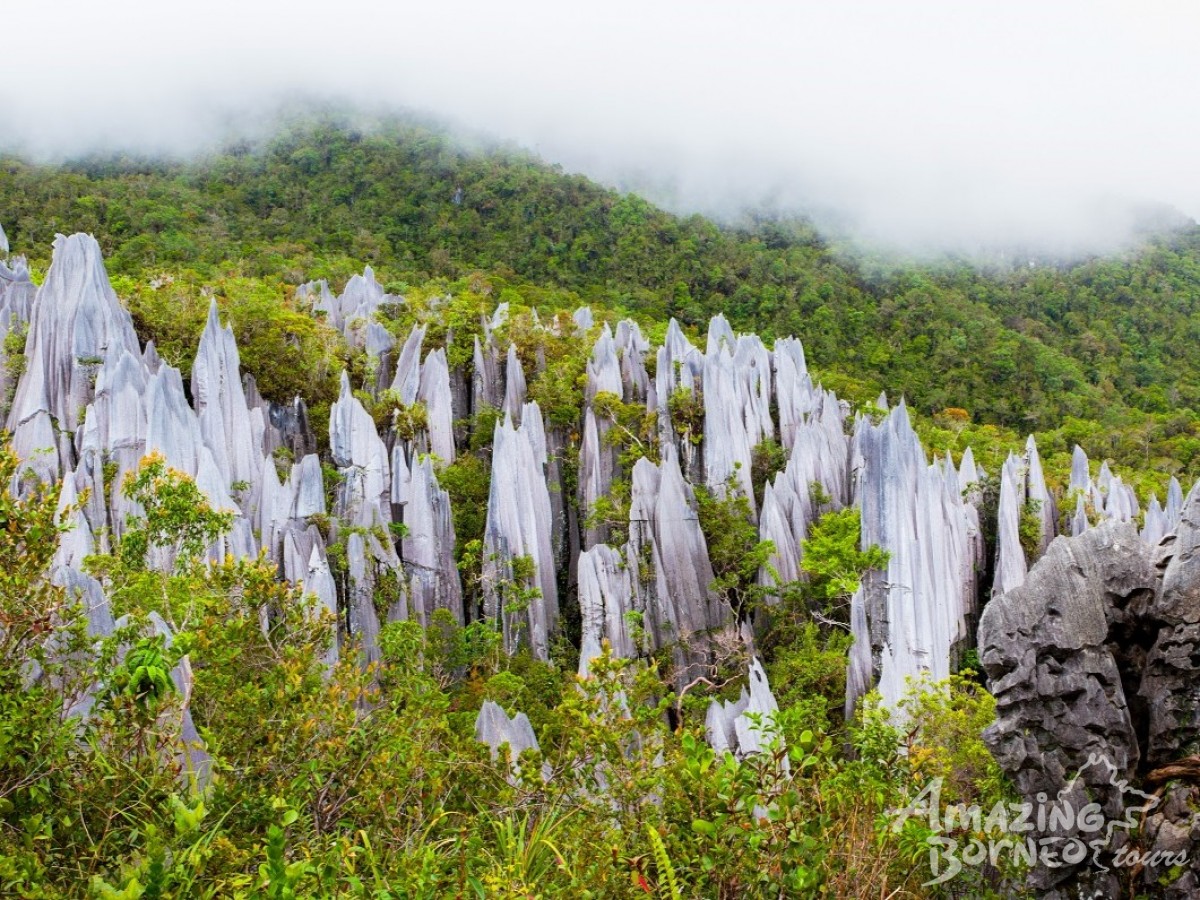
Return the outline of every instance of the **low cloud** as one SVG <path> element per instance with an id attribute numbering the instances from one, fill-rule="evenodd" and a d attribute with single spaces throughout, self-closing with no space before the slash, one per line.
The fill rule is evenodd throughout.
<path id="1" fill-rule="evenodd" d="M 776 3 L 626 2 L 413 3 L 210 0 L 204 4 L 61 0 L 52 4 L 21 4 L 1 11 L 7 45 L 0 53 L 0 144 L 46 158 L 110 149 L 181 153 L 205 148 L 231 133 L 256 127 L 280 104 L 304 96 L 369 110 L 402 108 L 432 114 L 531 148 L 547 159 L 621 187 L 634 187 L 676 209 L 732 216 L 749 207 L 808 212 L 832 229 L 908 250 L 1034 247 L 1053 252 L 1110 247 L 1149 213 L 1200 216 L 1200 181 L 1195 175 L 1200 123 L 1188 106 L 1188 90 L 1200 80 L 1200 58 L 1193 48 L 1200 12 L 1184 0 L 1018 0 L 966 4 L 949 0 Z"/>

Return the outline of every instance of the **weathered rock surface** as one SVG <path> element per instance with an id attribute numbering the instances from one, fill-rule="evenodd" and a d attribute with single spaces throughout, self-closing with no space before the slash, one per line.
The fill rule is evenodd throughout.
<path id="1" fill-rule="evenodd" d="M 997 722 L 986 731 L 985 740 L 1022 795 L 1033 801 L 1040 795 L 1069 799 L 1077 810 L 1092 800 L 1100 805 L 1107 820 L 1122 820 L 1132 798 L 1114 782 L 1134 777 L 1142 756 L 1130 701 L 1137 674 L 1119 667 L 1157 587 L 1157 573 L 1148 547 L 1129 524 L 1107 523 L 1076 537 L 1055 540 L 1021 586 L 994 599 L 984 610 L 979 629 L 980 658 L 997 700 Z M 1063 898 L 1094 889 L 1116 897 L 1116 884 L 1110 873 L 1085 865 L 1034 869 L 1030 884 L 1042 896 Z M 1101 854 L 1105 859 L 1117 848 L 1114 844 Z M 1095 836 L 1071 833 L 1087 842 Z"/>
<path id="2" fill-rule="evenodd" d="M 524 643 L 538 659 L 548 659 L 549 639 L 558 617 L 558 597 L 551 538 L 552 514 L 546 479 L 546 443 L 540 410 L 535 402 L 524 405 L 521 426 L 514 428 L 509 415 L 496 424 L 493 441 L 491 482 L 484 541 L 484 614 L 501 623 L 505 647 L 511 652 Z"/>
<path id="3" fill-rule="evenodd" d="M 876 683 L 885 705 L 895 710 L 911 679 L 949 677 L 953 647 L 969 639 L 969 622 L 974 610 L 975 559 L 974 521 L 951 464 L 928 463 L 902 402 L 877 425 L 860 416 L 854 438 L 855 499 L 861 511 L 863 548 L 876 544 L 890 555 L 885 572 L 868 573 L 850 605 L 851 628 L 855 638 L 848 669 L 847 710 L 851 711 L 859 696 Z"/>
<path id="4" fill-rule="evenodd" d="M 705 727 L 707 740 L 718 755 L 728 752 L 740 758 L 769 749 L 774 742 L 782 743 L 782 735 L 776 720 L 779 709 L 776 699 L 771 691 L 765 671 L 758 659 L 751 659 L 748 671 L 748 687 L 744 687 L 737 701 L 713 701 L 708 708 Z"/>
<path id="5" fill-rule="evenodd" d="M 540 754 L 540 747 L 530 721 L 524 713 L 519 712 L 511 717 L 497 704 L 489 700 L 485 700 L 477 717 L 475 728 L 475 738 L 490 748 L 493 761 L 498 759 L 502 747 L 507 745 L 507 753 L 512 769 L 514 779 L 519 771 L 519 758 L 525 752 L 531 750 Z"/>

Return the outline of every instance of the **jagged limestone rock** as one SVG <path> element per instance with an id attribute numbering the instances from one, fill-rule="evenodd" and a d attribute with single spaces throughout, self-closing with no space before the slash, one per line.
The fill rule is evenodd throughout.
<path id="1" fill-rule="evenodd" d="M 578 330 L 582 332 L 587 332 L 594 326 L 594 319 L 591 307 L 585 306 L 579 308 L 572 314 L 572 318 L 576 325 Z"/>
<path id="2" fill-rule="evenodd" d="M 622 384 L 624 390 L 623 399 L 627 402 L 645 402 L 648 410 L 653 411 L 656 407 L 657 403 L 645 364 L 645 357 L 650 348 L 650 344 L 643 336 L 637 323 L 630 320 L 623 320 L 618 323 L 614 340 L 620 359 Z"/>
<path id="3" fill-rule="evenodd" d="M 851 603 L 851 626 L 855 639 L 848 668 L 847 711 L 851 714 L 858 697 L 876 683 L 885 705 L 895 713 L 911 679 L 930 678 L 938 681 L 949 676 L 952 649 L 968 637 L 968 619 L 975 601 L 969 589 L 972 552 L 971 522 L 958 483 L 939 462 L 929 465 L 902 402 L 877 425 L 864 416 L 859 419 L 854 438 L 855 500 L 861 511 L 861 541 L 864 549 L 875 544 L 889 554 L 886 572 L 868 572 Z"/>
<path id="4" fill-rule="evenodd" d="M 139 357 L 141 353 L 128 312 L 120 304 L 108 281 L 97 242 L 88 235 L 57 236 L 51 266 L 33 304 L 26 347 L 27 364 L 16 390 L 7 423 L 15 448 L 25 465 L 44 480 L 51 481 L 75 464 L 70 437 L 79 428 L 81 415 L 93 399 L 97 372 L 110 356 L 126 353 Z"/>
<path id="5" fill-rule="evenodd" d="M 758 659 L 754 658 L 750 663 L 748 673 L 748 688 L 743 688 L 738 701 L 713 701 L 708 708 L 705 727 L 707 740 L 718 755 L 728 751 L 740 759 L 749 755 L 766 751 L 774 742 L 782 743 L 782 733 L 777 722 L 778 705 L 770 688 L 766 674 Z"/>
<path id="6" fill-rule="evenodd" d="M 1200 496 L 1194 492 L 1183 507 L 1162 578 L 1161 590 L 1149 606 L 1147 619 L 1156 629 L 1156 638 L 1147 658 L 1140 691 L 1147 704 L 1149 719 L 1147 758 L 1151 765 L 1157 766 L 1200 752 L 1200 699 L 1195 688 L 1200 681 Z"/>
<path id="7" fill-rule="evenodd" d="M 685 436 L 678 434 L 671 418 L 670 406 L 673 395 L 678 389 L 694 396 L 702 391 L 705 366 L 705 358 L 688 340 L 675 320 L 671 318 L 663 345 L 657 351 L 655 373 L 655 392 L 659 421 L 660 443 L 673 445 L 680 456 L 681 464 L 690 475 L 699 476 L 700 458 L 695 444 Z"/>
<path id="8" fill-rule="evenodd" d="M 1131 778 L 1141 757 L 1118 659 L 1134 619 L 1145 609 L 1156 588 L 1156 573 L 1149 549 L 1129 524 L 1105 523 L 1077 537 L 1056 539 L 1020 586 L 995 598 L 984 610 L 979 629 L 980 658 L 997 702 L 997 721 L 984 733 L 986 742 L 1021 794 L 1032 802 L 1040 795 L 1069 799 L 1077 810 L 1090 801 L 1099 802 L 1107 821 L 1123 820 L 1127 797 L 1113 780 Z M 1031 873 L 1031 887 L 1046 897 L 1084 896 L 1077 891 L 1100 890 L 1116 895 L 1109 874 L 1087 866 L 1066 866 L 1057 869 L 1037 867 Z M 1095 835 L 1081 834 L 1086 843 Z"/>
<path id="9" fill-rule="evenodd" d="M 1167 533 L 1167 519 L 1156 494 L 1153 494 L 1146 510 L 1141 535 L 1143 539 L 1152 546 L 1157 545 Z"/>
<path id="10" fill-rule="evenodd" d="M 396 370 L 391 389 L 403 404 L 411 407 L 417 400 L 421 376 L 421 354 L 426 328 L 423 324 L 414 325 L 397 359 Z"/>
<path id="11" fill-rule="evenodd" d="M 627 559 L 628 547 L 623 551 L 601 543 L 580 554 L 578 562 L 578 590 L 582 627 L 579 674 L 586 677 L 589 673 L 591 660 L 601 655 L 603 641 L 608 641 L 614 657 L 633 658 L 638 649 L 630 632 L 629 614 L 637 609 L 636 560 Z"/>
<path id="12" fill-rule="evenodd" d="M 807 369 L 804 351 L 801 342 L 793 338 L 782 338 L 775 341 L 773 357 L 779 421 L 780 444 L 787 450 L 791 450 L 796 430 L 816 408 L 817 400 Z"/>
<path id="13" fill-rule="evenodd" d="M 421 370 L 420 384 L 416 399 L 425 406 L 430 451 L 444 464 L 452 463 L 455 459 L 454 416 L 449 372 L 445 350 L 439 349 L 429 353 Z"/>
<path id="14" fill-rule="evenodd" d="M 1025 579 L 1027 572 L 1027 564 L 1020 537 L 1020 522 L 1025 503 L 1024 476 L 1020 460 L 1011 453 L 1002 468 L 998 508 L 997 543 L 997 558 L 993 586 L 993 595 L 1004 594 L 1019 586 Z"/>
<path id="15" fill-rule="evenodd" d="M 505 387 L 502 410 L 504 414 L 512 419 L 518 426 L 521 422 L 521 417 L 527 392 L 526 379 L 515 345 L 510 344 L 507 354 L 505 366 Z"/>
<path id="16" fill-rule="evenodd" d="M 519 758 L 525 752 L 531 750 L 540 754 L 540 747 L 528 717 L 520 712 L 511 717 L 497 704 L 489 700 L 485 700 L 476 721 L 475 732 L 476 739 L 490 748 L 493 761 L 497 760 L 503 746 L 508 745 L 507 757 L 510 762 L 513 778 L 519 773 Z M 549 771 L 544 769 L 543 776 Z"/>
<path id="17" fill-rule="evenodd" d="M 525 643 L 537 659 L 548 659 L 549 639 L 558 619 L 558 598 L 552 546 L 552 512 L 546 480 L 546 445 L 540 410 L 535 402 L 524 405 L 521 427 L 515 429 L 509 416 L 496 424 L 493 441 L 491 482 L 484 539 L 484 614 L 501 623 L 506 651 L 511 652 Z"/>
<path id="18" fill-rule="evenodd" d="M 1039 529 L 1035 559 L 1040 558 L 1057 532 L 1058 511 L 1054 498 L 1047 487 L 1039 454 L 1033 434 L 1027 437 L 1025 461 L 1026 481 L 1026 502 L 1030 505 L 1032 514 L 1037 516 Z"/>
<path id="19" fill-rule="evenodd" d="M 1180 484 L 1173 475 L 1168 486 L 1167 501 L 1165 509 L 1166 525 L 1167 534 L 1174 532 L 1178 526 L 1180 520 L 1184 502 L 1184 498 Z"/>
<path id="20" fill-rule="evenodd" d="M 335 513 L 354 526 L 370 528 L 387 526 L 390 522 L 390 472 L 389 455 L 376 430 L 374 420 L 351 391 L 348 375 L 343 371 L 339 397 L 330 411 L 330 453 L 343 478 L 338 488 Z"/>
<path id="21" fill-rule="evenodd" d="M 348 579 L 348 588 L 346 600 L 349 634 L 360 641 L 364 664 L 374 663 L 379 659 L 379 631 L 382 623 L 410 618 L 399 560 L 390 542 L 381 542 L 375 534 L 353 531 L 345 541 Z M 380 606 L 386 607 L 380 616 Z"/>
<path id="22" fill-rule="evenodd" d="M 503 398 L 500 392 L 499 363 L 499 354 L 493 342 L 489 339 L 485 345 L 481 345 L 479 337 L 474 338 L 472 386 L 472 410 L 477 414 L 485 408 L 498 409 L 502 404 Z"/>
<path id="23" fill-rule="evenodd" d="M 240 482 L 250 485 L 257 481 L 262 461 L 262 433 L 255 434 L 251 426 L 251 418 L 240 376 L 240 359 L 231 327 L 220 325 L 215 297 L 210 304 L 208 318 L 191 372 L 191 387 L 202 438 L 212 453 L 218 470 L 228 486 Z"/>
<path id="24" fill-rule="evenodd" d="M 682 475 L 673 446 L 666 445 L 659 467 L 642 457 L 633 468 L 630 513 L 630 545 L 627 556 L 637 560 L 644 599 L 644 625 L 653 650 L 676 643 L 677 680 L 685 682 L 690 671 L 703 660 L 710 634 L 729 623 L 733 612 L 710 590 L 714 577 L 706 541 L 696 511 L 694 493 Z"/>
<path id="25" fill-rule="evenodd" d="M 449 494 L 441 489 L 435 476 L 431 459 L 427 456 L 412 464 L 409 495 L 403 511 L 403 522 L 407 529 L 401 542 L 401 556 L 408 583 L 409 600 L 412 613 L 423 626 L 428 626 L 435 609 L 447 609 L 461 625 L 464 621 L 461 584 L 454 556 L 455 538 Z"/>

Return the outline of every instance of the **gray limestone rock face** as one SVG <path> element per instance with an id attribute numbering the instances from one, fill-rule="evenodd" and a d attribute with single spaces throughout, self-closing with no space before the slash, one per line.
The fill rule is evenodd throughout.
<path id="1" fill-rule="evenodd" d="M 643 336 L 637 323 L 630 320 L 623 320 L 618 323 L 614 340 L 620 360 L 622 382 L 625 402 L 639 402 L 646 403 L 649 410 L 653 411 L 656 407 L 656 401 L 645 365 L 645 358 L 650 348 L 650 344 Z"/>
<path id="2" fill-rule="evenodd" d="M 511 652 L 524 643 L 538 659 L 548 659 L 549 641 L 558 619 L 558 595 L 552 543 L 552 511 L 546 479 L 546 443 L 540 411 L 536 403 L 525 404 L 522 425 L 515 429 L 509 416 L 496 424 L 493 441 L 491 481 L 484 538 L 484 615 L 501 622 L 505 649 Z"/>
<path id="3" fill-rule="evenodd" d="M 330 453 L 343 478 L 338 488 L 335 513 L 354 526 L 370 528 L 378 526 L 387 527 L 391 520 L 390 508 L 391 494 L 389 453 L 377 432 L 374 420 L 351 391 L 348 375 L 343 371 L 339 398 L 330 409 Z"/>
<path id="4" fill-rule="evenodd" d="M 997 544 L 997 557 L 993 587 L 993 595 L 1003 594 L 1016 588 L 1024 581 L 1027 573 L 1027 564 L 1020 538 L 1020 520 L 1025 504 L 1024 473 L 1019 459 L 1011 453 L 1002 468 L 1000 494 L 998 507 Z"/>
<path id="5" fill-rule="evenodd" d="M 424 626 L 429 625 L 434 610 L 445 609 L 451 612 L 458 623 L 463 624 L 464 616 L 461 584 L 454 556 L 455 538 L 449 494 L 440 488 L 429 456 L 413 463 L 411 470 L 409 496 L 403 510 L 403 522 L 407 530 L 401 542 L 401 558 L 408 581 L 410 607 L 417 620 Z"/>
<path id="6" fill-rule="evenodd" d="M 518 760 L 525 751 L 540 753 L 540 747 L 528 717 L 520 712 L 511 717 L 497 704 L 489 700 L 485 700 L 477 717 L 475 729 L 476 740 L 488 746 L 494 761 L 498 759 L 502 748 L 507 745 L 507 756 L 514 779 L 519 771 Z"/>
<path id="7" fill-rule="evenodd" d="M 211 451 L 219 472 L 228 485 L 240 482 L 251 485 L 257 480 L 262 462 L 262 434 L 255 435 L 240 375 L 240 359 L 231 327 L 220 325 L 215 297 L 211 302 L 207 322 L 192 369 L 191 382 L 192 394 L 203 440 Z"/>
<path id="8" fill-rule="evenodd" d="M 141 353 L 128 312 L 121 306 L 108 281 L 98 243 L 88 235 L 57 236 L 51 266 L 33 304 L 26 347 L 26 368 L 16 390 L 6 426 L 13 435 L 14 447 L 28 467 L 45 480 L 55 480 L 64 469 L 75 466 L 69 437 L 79 428 L 81 414 L 93 400 L 97 373 L 110 356 L 126 353 L 139 357 Z"/>
<path id="9" fill-rule="evenodd" d="M 272 457 L 279 448 L 284 448 L 291 453 L 293 459 L 317 452 L 317 441 L 310 422 L 306 401 L 300 397 L 295 397 L 290 403 L 282 404 L 264 399 L 259 392 L 254 378 L 247 373 L 243 375 L 243 388 L 247 405 L 253 414 L 258 409 L 263 425 L 262 452 Z"/>
<path id="10" fill-rule="evenodd" d="M 1146 510 L 1141 536 L 1151 546 L 1157 545 L 1167 533 L 1167 519 L 1156 494 L 1153 494 Z"/>
<path id="11" fill-rule="evenodd" d="M 453 406 L 450 378 L 445 349 L 437 349 L 429 353 L 421 370 L 420 384 L 416 399 L 425 405 L 430 452 L 445 464 L 453 463 L 456 455 L 454 432 L 455 413 Z"/>
<path id="12" fill-rule="evenodd" d="M 684 479 L 672 445 L 663 448 L 663 460 L 659 466 L 640 458 L 633 468 L 630 513 L 630 539 L 626 557 L 637 561 L 640 591 L 644 601 L 644 626 L 653 649 L 676 643 L 687 650 L 676 655 L 679 682 L 690 680 L 689 673 L 706 658 L 709 635 L 731 622 L 733 612 L 710 590 L 714 577 L 706 542 L 696 510 L 694 492 Z"/>
<path id="13" fill-rule="evenodd" d="M 1032 512 L 1038 519 L 1039 528 L 1037 550 L 1034 558 L 1040 558 L 1057 532 L 1058 509 L 1055 500 L 1047 487 L 1039 454 L 1034 437 L 1030 435 L 1027 440 L 1025 457 L 1026 479 L 1026 497 Z"/>
<path id="14" fill-rule="evenodd" d="M 681 464 L 691 476 L 699 476 L 701 465 L 695 444 L 685 435 L 679 434 L 671 419 L 670 406 L 672 397 L 678 389 L 697 396 L 702 390 L 706 359 L 688 340 L 675 320 L 671 318 L 663 345 L 657 351 L 655 373 L 655 393 L 659 420 L 660 444 L 672 444 L 681 458 Z"/>
<path id="15" fill-rule="evenodd" d="M 572 318 L 580 332 L 587 332 L 594 326 L 594 319 L 591 307 L 585 306 L 579 308 L 572 313 Z"/>
<path id="16" fill-rule="evenodd" d="M 974 607 L 972 522 L 956 476 L 939 462 L 929 465 L 902 402 L 877 425 L 861 416 L 854 435 L 855 500 L 860 509 L 862 548 L 877 545 L 890 555 L 885 572 L 868 572 L 851 603 L 851 625 L 855 640 L 848 669 L 847 712 L 852 712 L 859 695 L 876 683 L 884 703 L 894 714 L 911 680 L 948 678 L 953 648 L 968 638 L 968 617 Z"/>
<path id="17" fill-rule="evenodd" d="M 601 655 L 603 642 L 608 640 L 614 657 L 633 658 L 638 650 L 630 633 L 629 614 L 637 609 L 636 561 L 630 561 L 622 551 L 601 543 L 580 554 L 578 564 L 578 591 L 582 625 L 579 674 L 586 677 L 589 673 L 591 660 Z"/>
<path id="18" fill-rule="evenodd" d="M 426 326 L 418 324 L 414 326 L 400 352 L 396 366 L 396 370 L 391 389 L 406 406 L 416 403 L 421 380 L 421 355 Z"/>
<path id="19" fill-rule="evenodd" d="M 1070 799 L 1077 809 L 1089 800 L 1099 803 L 1108 821 L 1123 819 L 1127 798 L 1115 781 L 1133 777 L 1141 755 L 1120 662 L 1132 623 L 1153 597 L 1158 577 L 1148 547 L 1129 524 L 1106 523 L 1077 537 L 1056 539 L 1019 587 L 994 599 L 984 610 L 979 629 L 980 658 L 997 703 L 997 720 L 985 733 L 985 741 L 1022 795 L 1033 802 L 1039 794 Z M 1116 891 L 1103 872 L 1088 866 L 1068 866 L 1058 869 L 1034 868 L 1030 884 L 1041 896 L 1068 897 L 1080 890 Z"/>
<path id="20" fill-rule="evenodd" d="M 728 752 L 740 759 L 750 755 L 766 751 L 776 742 L 782 744 L 782 735 L 776 720 L 779 709 L 761 664 L 756 658 L 751 660 L 748 671 L 748 688 L 743 688 L 738 701 L 713 701 L 708 708 L 705 727 L 707 740 L 718 755 Z"/>
<path id="21" fill-rule="evenodd" d="M 383 543 L 373 534 L 354 531 L 345 539 L 348 583 L 345 601 L 348 615 L 348 629 L 351 637 L 359 641 L 364 665 L 376 662 L 380 659 L 379 642 L 379 631 L 382 624 L 409 619 L 409 612 L 400 562 L 390 542 Z M 385 580 L 396 589 L 393 597 L 392 592 L 383 590 Z M 385 603 L 387 608 L 379 610 Z"/>
<path id="22" fill-rule="evenodd" d="M 323 538 L 315 526 L 304 527 L 302 523 L 292 521 L 286 527 L 281 540 L 279 559 L 283 577 L 292 584 L 301 585 L 306 593 L 316 598 L 317 608 L 329 614 L 331 618 L 330 646 L 324 657 L 325 666 L 336 665 L 339 656 L 338 635 L 338 608 L 336 584 L 329 565 Z"/>
<path id="23" fill-rule="evenodd" d="M 779 425 L 780 443 L 786 450 L 791 450 L 796 430 L 815 410 L 818 401 L 808 372 L 802 342 L 793 338 L 781 338 L 776 341 L 772 359 L 775 372 L 776 395 L 779 413 Z"/>
<path id="24" fill-rule="evenodd" d="M 1200 754 L 1200 695 L 1195 687 L 1200 683 L 1200 496 L 1193 494 L 1184 505 L 1162 577 L 1161 590 L 1150 605 L 1146 618 L 1158 631 L 1146 661 L 1140 689 L 1148 711 L 1148 743 L 1146 755 L 1150 765 L 1159 766 L 1190 755 Z"/>
<path id="25" fill-rule="evenodd" d="M 499 374 L 499 352 L 490 338 L 482 345 L 477 335 L 474 339 L 473 368 L 471 383 L 471 407 L 473 412 L 477 413 L 486 408 L 498 409 L 502 405 L 503 399 Z"/>
<path id="26" fill-rule="evenodd" d="M 502 409 L 503 413 L 519 426 L 527 392 L 527 386 L 524 371 L 514 344 L 509 345 L 505 365 L 505 386 Z"/>

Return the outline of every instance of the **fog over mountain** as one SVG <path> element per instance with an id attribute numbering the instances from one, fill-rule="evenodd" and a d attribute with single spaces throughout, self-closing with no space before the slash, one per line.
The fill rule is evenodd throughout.
<path id="1" fill-rule="evenodd" d="M 1185 107 L 1186 92 L 1200 77 L 1194 46 L 1200 11 L 1182 0 L 1077 0 L 968 4 L 939 0 L 715 4 L 616 0 L 589 4 L 452 2 L 418 3 L 211 0 L 204 4 L 66 0 L 53 4 L 20 4 L 2 12 L 7 45 L 0 57 L 0 144 L 43 157 L 102 149 L 189 152 L 266 121 L 281 102 L 311 97 L 364 110 L 414 109 L 527 146 L 548 159 L 621 187 L 635 188 L 671 208 L 730 216 L 747 207 L 806 212 L 832 228 L 909 250 L 1035 246 L 1052 252 L 1109 247 L 1145 218 L 1200 215 L 1200 180 L 1194 176 L 1200 123 Z"/>

